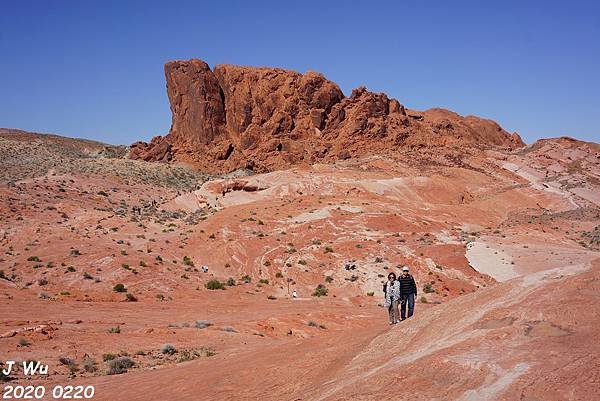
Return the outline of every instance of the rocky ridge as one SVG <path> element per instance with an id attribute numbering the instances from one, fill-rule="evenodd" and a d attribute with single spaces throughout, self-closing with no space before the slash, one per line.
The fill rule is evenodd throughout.
<path id="1" fill-rule="evenodd" d="M 188 61 L 172 61 L 165 65 L 167 88 L 172 114 L 172 125 L 168 135 L 154 137 L 150 143 L 136 142 L 131 147 L 129 158 L 165 162 L 173 161 L 188 163 L 200 169 L 215 173 L 229 172 L 239 168 L 251 168 L 258 172 L 270 171 L 303 163 L 328 162 L 373 154 L 392 154 L 400 150 L 427 148 L 449 149 L 462 146 L 516 148 L 525 145 L 517 133 L 509 134 L 493 121 L 471 116 L 464 117 L 445 109 L 432 109 L 422 112 L 407 109 L 395 99 L 390 99 L 385 93 L 373 93 L 362 87 L 353 90 L 349 97 L 345 97 L 339 86 L 315 72 L 300 73 L 278 68 L 259 68 L 217 64 L 212 71 L 204 61 L 193 59 Z"/>

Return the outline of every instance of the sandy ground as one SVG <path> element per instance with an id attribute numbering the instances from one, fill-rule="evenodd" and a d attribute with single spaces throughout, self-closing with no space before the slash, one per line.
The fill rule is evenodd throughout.
<path id="1" fill-rule="evenodd" d="M 597 193 L 595 158 L 585 149 L 567 153 L 583 161 L 575 165 L 560 158 L 549 164 L 538 149 L 507 155 L 489 152 L 465 166 L 417 165 L 379 158 L 346 161 L 335 165 L 316 165 L 248 177 L 213 179 L 197 188 L 188 182 L 191 174 L 139 162 L 131 165 L 72 161 L 73 173 L 56 170 L 21 178 L 32 171 L 20 164 L 18 177 L 0 186 L 0 271 L 0 361 L 38 359 L 50 365 L 50 377 L 34 380 L 17 373 L 9 383 L 93 384 L 97 400 L 412 400 L 497 399 L 552 400 L 598 399 L 598 356 L 599 254 L 593 234 L 600 221 L 600 212 L 590 199 L 576 194 L 583 189 Z M 382 302 L 381 286 L 388 273 L 408 264 L 419 288 L 415 316 L 390 329 Z M 123 372 L 110 373 L 110 356 L 130 358 L 134 365 Z M 505 162 L 528 168 L 535 182 L 502 166 Z M 328 289 L 326 296 L 313 296 L 318 286 Z M 215 279 L 224 289 L 207 289 Z M 166 343 L 174 347 L 172 354 L 162 352 Z M 560 191 L 547 190 L 548 179 Z"/>

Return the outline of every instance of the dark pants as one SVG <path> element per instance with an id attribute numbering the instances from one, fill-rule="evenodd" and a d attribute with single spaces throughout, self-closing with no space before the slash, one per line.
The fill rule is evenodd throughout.
<path id="1" fill-rule="evenodd" d="M 406 317 L 410 317 L 413 316 L 415 299 L 415 294 L 413 293 L 409 293 L 411 294 L 402 294 L 400 310 L 401 318 L 403 321 Z M 406 315 L 406 308 L 408 305 L 408 315 Z"/>

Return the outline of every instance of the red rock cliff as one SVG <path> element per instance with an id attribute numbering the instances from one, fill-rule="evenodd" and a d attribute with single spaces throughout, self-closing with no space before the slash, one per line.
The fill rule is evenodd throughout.
<path id="1" fill-rule="evenodd" d="M 139 141 L 131 146 L 130 158 L 152 161 L 183 161 L 210 172 L 225 172 L 244 167 L 251 167 L 258 171 L 272 170 L 303 162 L 324 162 L 376 153 L 388 153 L 403 148 L 426 146 L 434 147 L 471 145 L 484 147 L 495 146 L 510 148 L 524 146 L 518 134 L 509 134 L 494 122 L 473 116 L 463 117 L 448 110 L 433 109 L 422 112 L 407 110 L 397 100 L 388 98 L 385 94 L 368 92 L 363 86 L 354 90 L 347 99 L 338 86 L 318 73 L 310 72 L 303 74 L 277 68 L 264 68 L 218 65 L 212 71 L 204 61 L 194 59 L 187 61 L 173 61 L 165 65 L 167 88 L 172 114 L 172 125 L 169 134 L 164 137 L 156 137 L 148 144 Z"/>

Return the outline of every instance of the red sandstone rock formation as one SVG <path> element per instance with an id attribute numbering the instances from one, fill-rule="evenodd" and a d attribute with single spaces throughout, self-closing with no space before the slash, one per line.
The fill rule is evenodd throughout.
<path id="1" fill-rule="evenodd" d="M 300 73 L 276 68 L 261 68 L 220 65 L 211 70 L 205 62 L 194 59 L 187 61 L 173 61 L 165 65 L 168 95 L 173 116 L 171 130 L 165 137 L 154 137 L 150 144 L 136 142 L 132 147 L 130 158 L 151 161 L 182 161 L 211 172 L 226 172 L 242 167 L 249 167 L 259 171 L 267 171 L 304 162 L 324 162 L 376 153 L 390 153 L 402 147 L 477 146 L 519 147 L 524 145 L 518 134 L 509 134 L 493 121 L 471 116 L 464 117 L 444 109 L 433 109 L 422 112 L 408 110 L 395 99 L 389 99 L 384 93 L 373 93 L 360 86 L 346 99 L 338 86 L 315 72 Z"/>

